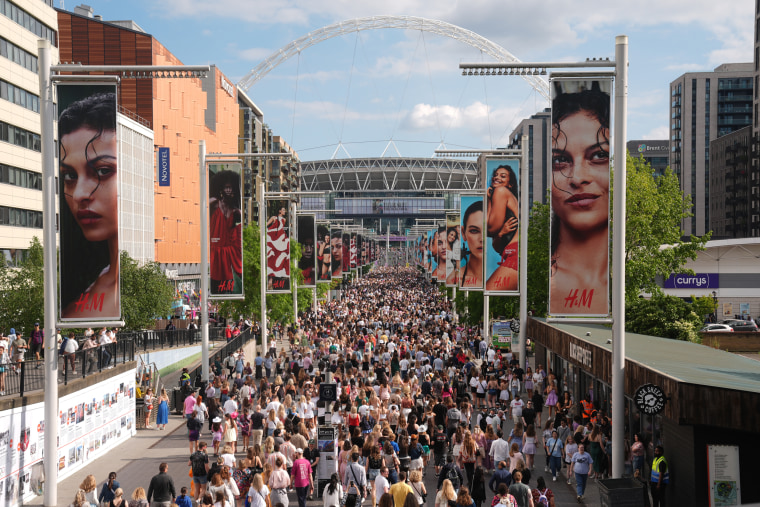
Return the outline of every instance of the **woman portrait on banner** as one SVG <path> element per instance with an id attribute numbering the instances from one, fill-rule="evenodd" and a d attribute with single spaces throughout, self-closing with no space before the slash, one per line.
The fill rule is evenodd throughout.
<path id="1" fill-rule="evenodd" d="M 267 248 L 267 290 L 289 290 L 290 263 L 289 227 L 287 221 L 287 201 L 277 201 L 270 201 L 269 206 L 271 211 L 276 211 L 267 221 L 266 226 Z"/>
<path id="2" fill-rule="evenodd" d="M 445 282 L 446 278 L 447 254 L 447 247 L 445 235 L 446 233 L 446 226 L 440 226 L 435 236 L 437 245 L 436 246 L 438 257 L 437 266 L 434 275 L 439 282 Z"/>
<path id="3" fill-rule="evenodd" d="M 550 298 L 549 312 L 553 314 L 585 314 L 608 315 L 609 245 L 609 159 L 610 81 L 554 81 L 555 95 L 552 105 L 552 181 L 551 196 L 552 212 L 551 235 Z"/>
<path id="4" fill-rule="evenodd" d="M 479 197 L 469 199 L 463 196 L 462 200 L 463 204 L 474 199 L 466 208 L 462 220 L 461 232 L 463 244 L 461 253 L 460 270 L 460 287 L 483 289 L 483 225 L 484 221 L 483 212 L 483 199 Z"/>
<path id="5" fill-rule="evenodd" d="M 333 229 L 331 232 L 330 246 L 331 258 L 331 277 L 342 277 L 343 241 L 342 229 Z"/>
<path id="6" fill-rule="evenodd" d="M 331 281 L 331 266 L 330 243 L 330 239 L 329 228 L 324 225 L 318 225 L 317 232 L 318 239 L 317 266 L 318 280 L 325 281 Z"/>
<path id="7" fill-rule="evenodd" d="M 215 294 L 242 294 L 242 217 L 240 207 L 241 200 L 240 185 L 240 174 L 231 170 L 222 170 L 210 176 L 209 209 L 210 241 L 209 245 L 210 293 Z"/>
<path id="8" fill-rule="evenodd" d="M 312 216 L 300 216 L 299 219 L 297 234 L 298 232 L 298 241 L 301 246 L 301 257 L 299 260 L 299 267 L 302 271 L 303 277 L 303 285 L 312 286 L 315 284 L 315 265 L 314 222 Z"/>
<path id="9" fill-rule="evenodd" d="M 446 237 L 446 271 L 447 275 L 446 280 L 446 285 L 456 285 L 458 280 L 458 269 L 461 252 L 459 237 L 459 227 L 451 223 L 447 224 Z"/>
<path id="10" fill-rule="evenodd" d="M 116 116 L 116 93 L 97 93 L 72 102 L 62 112 L 58 121 L 60 187 L 61 287 L 61 318 L 120 318 L 118 211 L 118 191 Z M 64 102 L 59 87 L 59 107 Z"/>
<path id="11" fill-rule="evenodd" d="M 350 244 L 351 238 L 349 233 L 343 233 L 342 250 L 342 273 L 349 273 L 350 269 Z"/>
<path id="12" fill-rule="evenodd" d="M 491 249 L 488 254 L 486 290 L 516 290 L 518 286 L 518 228 L 519 206 L 517 197 L 518 193 L 518 183 L 516 175 L 510 164 L 500 164 L 491 172 L 490 185 L 487 190 L 487 206 L 486 229 Z M 490 259 L 495 254 L 499 259 L 493 267 Z"/>

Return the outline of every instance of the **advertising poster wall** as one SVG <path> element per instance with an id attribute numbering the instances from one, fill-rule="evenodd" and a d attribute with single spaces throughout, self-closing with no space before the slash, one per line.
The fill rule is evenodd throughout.
<path id="1" fill-rule="evenodd" d="M 321 283 L 330 282 L 331 280 L 331 266 L 330 243 L 330 226 L 328 222 L 317 222 L 317 282 Z"/>
<path id="2" fill-rule="evenodd" d="M 354 270 L 357 266 L 357 233 L 351 233 L 350 238 L 350 268 Z"/>
<path id="3" fill-rule="evenodd" d="M 552 84 L 552 160 L 550 194 L 552 215 L 550 231 L 550 268 L 549 315 L 556 316 L 605 317 L 609 315 L 609 206 L 610 172 L 609 156 L 610 148 L 610 105 L 611 79 L 553 79 Z"/>
<path id="4" fill-rule="evenodd" d="M 485 204 L 486 235 L 484 248 L 485 266 L 485 289 L 488 294 L 497 295 L 513 295 L 518 293 L 519 271 L 519 229 L 519 204 L 520 172 L 519 159 L 512 159 L 481 157 L 481 179 L 487 186 Z"/>
<path id="5" fill-rule="evenodd" d="M 459 263 L 461 255 L 461 246 L 460 241 L 461 237 L 460 230 L 460 217 L 459 213 L 447 213 L 446 224 L 446 282 L 446 287 L 456 287 L 458 278 L 459 267 Z"/>
<path id="6" fill-rule="evenodd" d="M 492 335 L 491 339 L 493 347 L 497 349 L 506 349 L 511 347 L 512 343 L 512 334 L 513 334 L 510 321 L 494 321 L 492 324 Z"/>
<path id="7" fill-rule="evenodd" d="M 110 84 L 69 84 L 57 83 L 58 110 L 59 184 L 60 280 L 60 320 L 65 321 L 84 321 L 91 322 L 121 320 L 120 294 L 119 235 L 119 188 L 116 85 Z"/>
<path id="8" fill-rule="evenodd" d="M 242 207 L 242 196 L 241 189 L 242 165 L 239 161 L 230 163 L 208 164 L 209 190 L 209 264 L 210 273 L 209 296 L 214 299 L 243 299 L 243 275 Z"/>
<path id="9" fill-rule="evenodd" d="M 342 238 L 342 272 L 345 274 L 350 271 L 350 250 L 351 236 L 348 232 L 344 232 Z"/>
<path id="10" fill-rule="evenodd" d="M 267 293 L 291 293 L 290 277 L 290 203 L 288 199 L 268 198 L 266 209 L 267 213 L 266 230 L 267 248 L 266 252 L 267 264 Z"/>
<path id="11" fill-rule="evenodd" d="M 316 229 L 316 218 L 314 214 L 304 214 L 298 215 L 297 230 L 297 237 L 301 250 L 301 257 L 299 261 L 299 269 L 301 269 L 303 274 L 303 281 L 300 286 L 306 288 L 312 288 L 316 287 L 316 264 L 317 258 L 315 245 Z"/>
<path id="12" fill-rule="evenodd" d="M 430 273 L 433 280 L 437 280 L 438 255 L 437 246 L 437 229 L 432 229 L 427 232 L 429 253 L 428 260 L 429 258 L 428 272 Z"/>
<path id="13" fill-rule="evenodd" d="M 63 480 L 112 448 L 135 435 L 135 369 L 66 396 L 59 398 L 59 414 L 60 420 L 58 454 L 55 458 L 58 463 L 58 480 Z M 40 481 L 43 476 L 43 441 L 45 437 L 44 403 L 38 403 L 0 412 L 0 506 L 12 506 L 30 503 L 41 491 Z"/>
<path id="14" fill-rule="evenodd" d="M 485 221 L 483 210 L 483 203 L 484 199 L 482 195 L 468 195 L 461 195 L 460 215 L 461 229 L 461 244 L 459 286 L 461 290 L 483 290 L 483 273 L 484 267 L 483 262 L 484 228 Z"/>
<path id="15" fill-rule="evenodd" d="M 331 261 L 331 278 L 342 278 L 342 257 L 343 249 L 342 240 L 343 232 L 341 228 L 333 226 L 331 229 L 330 245 Z"/>

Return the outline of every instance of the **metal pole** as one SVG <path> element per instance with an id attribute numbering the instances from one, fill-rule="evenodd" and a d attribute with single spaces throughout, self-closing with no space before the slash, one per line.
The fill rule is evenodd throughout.
<path id="1" fill-rule="evenodd" d="M 483 339 L 488 340 L 489 335 L 488 330 L 489 326 L 490 308 L 489 309 L 490 303 L 490 297 L 484 294 L 483 307 Z"/>
<path id="2" fill-rule="evenodd" d="M 615 165 L 614 169 L 613 250 L 613 288 L 612 292 L 613 322 L 612 401 L 612 420 L 617 422 L 612 426 L 612 478 L 621 478 L 624 471 L 624 423 L 625 349 L 625 265 L 626 170 L 627 109 L 628 53 L 628 37 L 624 35 L 616 36 L 615 62 L 616 66 L 614 117 L 614 149 Z"/>
<path id="3" fill-rule="evenodd" d="M 520 323 L 518 352 L 520 364 L 527 369 L 526 339 L 527 318 L 528 252 L 528 227 L 529 221 L 528 216 L 529 202 L 528 204 L 529 188 L 528 182 L 529 178 L 528 172 L 529 164 L 528 155 L 529 151 L 527 145 L 529 141 L 528 135 L 523 135 L 521 139 L 522 158 L 521 162 L 520 193 L 520 255 L 519 259 L 520 265 L 520 275 L 519 317 Z"/>
<path id="4" fill-rule="evenodd" d="M 389 247 L 390 227 L 390 222 L 387 227 L 386 244 L 386 256 L 385 263 L 386 267 L 389 266 Z"/>
<path id="5" fill-rule="evenodd" d="M 261 308 L 261 344 L 262 356 L 267 347 L 267 314 L 266 316 L 267 304 L 266 298 L 267 280 L 266 229 L 266 200 L 265 196 L 266 188 L 266 184 L 263 177 L 260 184 L 259 220 L 260 236 L 260 258 Z"/>
<path id="6" fill-rule="evenodd" d="M 43 447 L 45 482 L 43 502 L 44 507 L 53 507 L 57 505 L 57 484 L 58 480 L 57 451 L 59 427 L 58 406 L 58 360 L 56 335 L 57 297 L 57 266 L 56 225 L 55 144 L 54 129 L 55 109 L 51 76 L 51 44 L 46 40 L 38 40 L 39 78 L 41 101 L 40 115 L 41 127 L 41 157 L 43 182 L 44 307 L 44 331 L 45 335 L 44 366 L 45 375 L 44 410 L 45 430 Z"/>
<path id="7" fill-rule="evenodd" d="M 205 140 L 201 139 L 199 142 L 199 171 L 200 193 L 200 218 L 201 240 L 201 292 L 200 303 L 201 309 L 202 365 L 202 380 L 208 383 L 210 374 L 209 353 L 209 331 L 208 308 L 209 276 L 209 255 L 208 232 L 209 230 L 207 174 L 206 167 L 206 149 Z"/>
<path id="8" fill-rule="evenodd" d="M 298 323 L 298 313 L 297 290 L 297 284 L 296 280 L 291 278 L 292 288 L 293 309 L 294 321 L 294 325 Z M 291 237 L 298 238 L 297 224 L 296 213 L 296 205 L 295 201 L 291 201 L 291 226 L 292 230 Z"/>
<path id="9" fill-rule="evenodd" d="M 458 321 L 458 319 L 456 311 L 456 301 L 455 303 L 456 297 L 456 285 L 455 285 L 451 288 L 453 289 L 452 294 L 452 311 L 454 323 Z"/>

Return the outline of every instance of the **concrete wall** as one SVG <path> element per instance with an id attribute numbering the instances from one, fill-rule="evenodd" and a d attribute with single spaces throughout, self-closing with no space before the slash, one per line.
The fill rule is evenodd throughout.
<path id="1" fill-rule="evenodd" d="M 157 368 L 160 370 L 166 367 L 187 359 L 189 364 L 189 358 L 201 352 L 201 345 L 197 345 L 188 347 L 161 349 L 146 351 L 138 354 L 146 364 L 156 363 Z"/>

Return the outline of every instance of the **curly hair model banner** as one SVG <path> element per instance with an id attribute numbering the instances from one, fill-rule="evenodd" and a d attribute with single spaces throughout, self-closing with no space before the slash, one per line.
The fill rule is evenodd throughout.
<path id="1" fill-rule="evenodd" d="M 301 249 L 301 257 L 298 263 L 303 275 L 303 282 L 298 286 L 305 288 L 316 288 L 316 245 L 315 241 L 316 233 L 316 219 L 315 214 L 300 214 L 297 218 L 297 239 Z"/>
<path id="2" fill-rule="evenodd" d="M 484 206 L 484 198 L 482 194 L 472 195 L 462 194 L 460 204 L 460 231 L 461 243 L 459 286 L 461 290 L 477 290 L 482 291 L 484 286 L 483 281 L 484 266 L 483 262 L 484 228 L 485 222 L 483 210 Z"/>
<path id="3" fill-rule="evenodd" d="M 519 228 L 520 218 L 519 214 L 520 162 L 518 158 L 501 158 L 480 156 L 481 181 L 485 182 L 486 192 L 484 215 L 486 224 L 486 233 L 484 247 L 485 292 L 491 295 L 519 295 L 519 265 L 518 261 L 519 247 Z"/>
<path id="4" fill-rule="evenodd" d="M 241 190 L 242 164 L 238 162 L 208 164 L 209 192 L 208 208 L 209 212 L 209 269 L 210 273 L 209 298 L 216 299 L 243 299 L 243 250 L 242 227 L 242 195 Z"/>
<path id="5" fill-rule="evenodd" d="M 445 259 L 446 287 L 456 287 L 458 278 L 459 268 L 459 263 L 461 255 L 460 213 L 446 213 L 446 224 L 445 249 L 446 247 Z"/>
<path id="6" fill-rule="evenodd" d="M 343 231 L 341 227 L 332 226 L 331 229 L 330 239 L 331 265 L 331 276 L 333 279 L 338 278 L 342 278 L 343 250 Z"/>
<path id="7" fill-rule="evenodd" d="M 610 142 L 611 79 L 552 79 L 552 158 L 550 196 L 551 208 L 549 314 L 555 316 L 605 317 L 609 315 L 609 270 Z"/>
<path id="8" fill-rule="evenodd" d="M 289 199 L 267 198 L 266 241 L 267 281 L 266 294 L 291 293 L 290 268 L 290 203 Z"/>
<path id="9" fill-rule="evenodd" d="M 60 261 L 60 321 L 115 321 L 121 318 L 119 246 L 119 192 L 116 85 L 57 83 L 58 108 L 59 171 Z"/>

